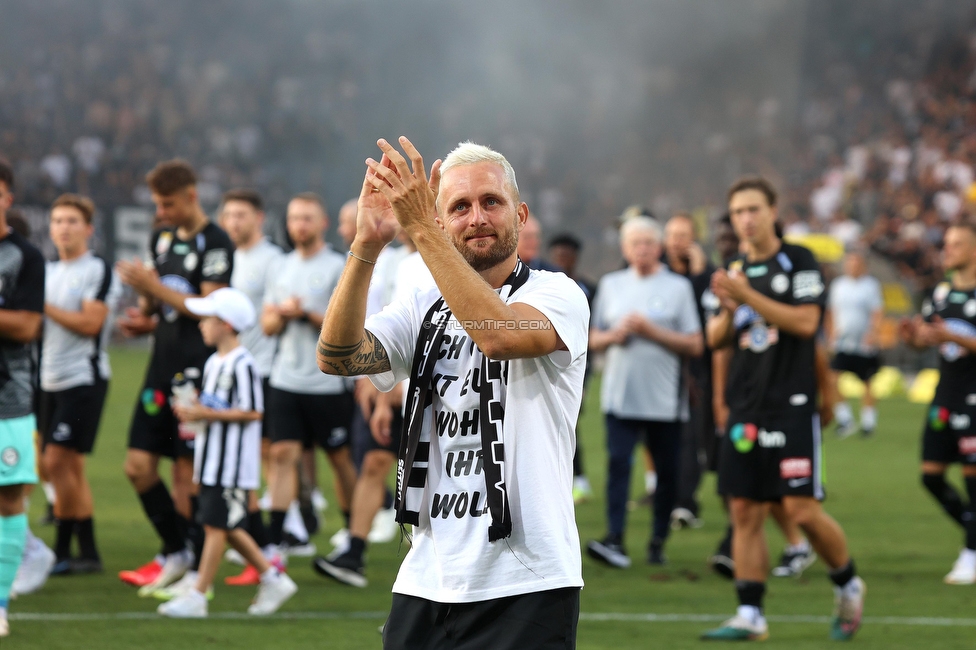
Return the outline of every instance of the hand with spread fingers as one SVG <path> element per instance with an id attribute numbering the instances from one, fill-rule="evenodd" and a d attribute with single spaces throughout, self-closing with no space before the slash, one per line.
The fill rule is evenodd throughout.
<path id="1" fill-rule="evenodd" d="M 372 169 L 368 169 L 363 184 L 357 207 L 357 226 L 354 250 L 370 255 L 372 260 L 378 253 L 371 249 L 381 248 L 392 241 L 401 229 L 389 201 L 385 195 L 375 188 L 371 179 L 376 175 Z M 384 168 L 395 171 L 389 157 L 384 154 L 379 164 Z"/>
<path id="2" fill-rule="evenodd" d="M 406 137 L 400 136 L 399 142 L 410 161 L 410 165 L 401 153 L 385 140 L 380 138 L 377 143 L 383 153 L 382 161 L 367 159 L 366 163 L 371 173 L 367 174 L 366 181 L 388 201 L 397 220 L 402 227 L 412 233 L 417 229 L 434 226 L 436 215 L 435 203 L 440 179 L 440 160 L 435 161 L 431 169 L 431 178 L 427 179 L 423 158 L 411 142 Z"/>

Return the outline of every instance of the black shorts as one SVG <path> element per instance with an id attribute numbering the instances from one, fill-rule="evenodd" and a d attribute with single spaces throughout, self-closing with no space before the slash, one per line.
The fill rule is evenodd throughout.
<path id="1" fill-rule="evenodd" d="M 198 497 L 197 523 L 224 530 L 231 530 L 244 526 L 247 522 L 247 515 L 249 491 L 241 488 L 227 488 L 218 486 L 200 485 Z"/>
<path id="2" fill-rule="evenodd" d="M 266 412 L 271 431 L 270 436 L 271 442 L 290 441 L 300 441 L 305 448 L 311 448 L 316 444 L 327 450 L 334 450 L 349 444 L 354 402 L 352 394 L 348 392 L 332 395 L 299 394 L 270 387 L 266 404 Z"/>
<path id="3" fill-rule="evenodd" d="M 268 414 L 267 403 L 270 389 L 268 377 L 263 377 L 261 381 L 262 383 L 262 392 L 264 400 L 264 404 L 265 408 L 262 417 L 262 439 L 270 439 L 270 426 Z"/>
<path id="4" fill-rule="evenodd" d="M 880 360 L 877 354 L 869 356 L 837 352 L 831 362 L 831 368 L 836 371 L 841 372 L 851 372 L 857 376 L 862 382 L 867 382 L 880 370 Z"/>
<path id="5" fill-rule="evenodd" d="M 86 455 L 92 451 L 105 401 L 108 385 L 107 381 L 99 379 L 93 385 L 79 386 L 55 392 L 39 391 L 38 406 L 38 429 L 41 433 L 45 444 L 56 444 Z"/>
<path id="6" fill-rule="evenodd" d="M 383 650 L 398 650 L 410 648 L 489 648 L 493 650 L 569 650 L 575 648 L 579 610 L 580 588 L 563 588 L 477 602 L 444 604 L 410 596 L 394 593 L 391 611 L 383 630 Z"/>
<path id="7" fill-rule="evenodd" d="M 403 425 L 403 418 L 401 413 L 399 407 L 394 407 L 394 412 L 392 421 L 390 427 L 390 433 L 391 441 L 389 445 L 381 445 L 372 434 L 370 430 L 369 434 L 369 438 L 366 444 L 365 449 L 366 453 L 376 450 L 380 450 L 387 451 L 397 456 L 399 450 Z"/>
<path id="8" fill-rule="evenodd" d="M 727 431 L 720 444 L 718 486 L 720 495 L 762 501 L 777 501 L 786 496 L 807 496 L 823 500 L 825 496 L 823 474 L 822 440 L 819 417 L 816 413 L 804 410 L 762 414 L 749 417 L 734 413 L 730 414 Z"/>
<path id="9" fill-rule="evenodd" d="M 202 378 L 202 370 L 207 358 L 198 359 L 196 363 L 191 365 L 167 363 L 156 360 L 160 357 L 165 357 L 165 352 L 156 352 L 151 361 L 142 390 L 135 406 L 129 432 L 128 447 L 171 458 L 193 456 L 193 438 L 183 439 L 178 435 L 178 422 L 170 408 L 170 400 L 173 378 L 178 373 L 182 373 L 195 384 L 199 391 Z"/>
<path id="10" fill-rule="evenodd" d="M 932 403 L 929 409 L 922 439 L 922 460 L 948 464 L 955 463 L 976 465 L 976 427 L 973 423 L 976 418 L 976 406 L 965 405 L 954 407 L 943 407 Z"/>

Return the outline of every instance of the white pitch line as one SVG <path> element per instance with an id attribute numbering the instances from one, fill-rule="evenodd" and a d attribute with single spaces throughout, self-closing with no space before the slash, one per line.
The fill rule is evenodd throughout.
<path id="1" fill-rule="evenodd" d="M 163 619 L 158 614 L 150 612 L 120 612 L 116 613 L 12 613 L 8 615 L 12 621 L 57 623 L 62 622 L 137 621 Z M 323 620 L 384 620 L 388 612 L 374 611 L 356 612 L 285 612 L 266 617 L 256 617 L 240 612 L 225 612 L 210 614 L 209 620 Z M 706 614 L 604 613 L 590 613 L 584 612 L 579 615 L 582 622 L 620 622 L 661 623 L 684 622 L 705 623 L 726 620 L 728 615 Z M 871 616 L 863 618 L 866 625 L 887 625 L 945 627 L 976 627 L 976 618 Z M 800 615 L 771 615 L 766 618 L 771 623 L 795 624 L 799 623 L 828 624 L 831 619 L 826 616 Z"/>

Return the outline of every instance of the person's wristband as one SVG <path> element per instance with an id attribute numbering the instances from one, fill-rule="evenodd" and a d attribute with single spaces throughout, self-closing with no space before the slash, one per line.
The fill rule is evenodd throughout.
<path id="1" fill-rule="evenodd" d="M 350 250 L 348 253 L 349 256 L 360 261 L 371 265 L 375 265 L 375 260 L 372 261 L 357 255 Z"/>

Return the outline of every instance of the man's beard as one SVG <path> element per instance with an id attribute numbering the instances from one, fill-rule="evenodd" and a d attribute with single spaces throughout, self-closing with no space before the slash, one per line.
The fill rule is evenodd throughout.
<path id="1" fill-rule="evenodd" d="M 454 244 L 469 265 L 477 272 L 482 272 L 495 266 L 510 257 L 517 248 L 518 240 L 518 229 L 513 227 L 504 238 L 498 231 L 480 230 L 473 233 L 466 233 L 460 238 L 454 240 Z M 466 242 L 467 238 L 486 235 L 495 235 L 496 239 L 490 246 L 482 248 L 472 248 Z"/>

